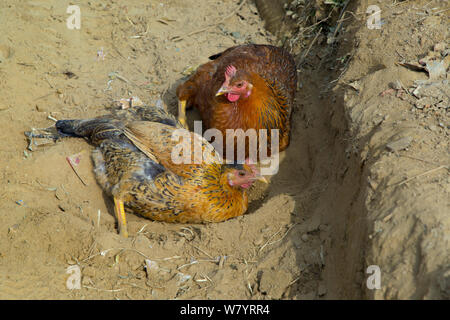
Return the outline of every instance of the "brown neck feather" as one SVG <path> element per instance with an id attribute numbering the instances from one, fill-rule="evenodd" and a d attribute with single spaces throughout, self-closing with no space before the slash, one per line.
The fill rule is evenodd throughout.
<path id="1" fill-rule="evenodd" d="M 259 128 L 280 128 L 284 122 L 288 112 L 287 107 L 287 99 L 274 84 L 262 78 L 258 74 L 253 74 L 250 81 L 253 86 L 252 93 L 246 98 L 239 99 L 237 103 L 239 112 L 241 117 L 248 126 L 248 128 L 254 127 L 256 123 Z"/>

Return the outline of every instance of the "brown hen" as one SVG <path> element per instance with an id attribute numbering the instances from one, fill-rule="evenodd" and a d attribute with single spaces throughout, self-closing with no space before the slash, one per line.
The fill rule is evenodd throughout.
<path id="1" fill-rule="evenodd" d="M 270 141 L 267 145 L 268 156 L 272 153 L 286 149 L 289 144 L 290 136 L 290 118 L 292 112 L 297 81 L 297 75 L 295 63 L 293 57 L 284 49 L 269 45 L 262 45 L 251 44 L 233 47 L 210 57 L 211 61 L 200 66 L 192 76 L 177 88 L 177 94 L 179 101 L 179 120 L 185 125 L 185 108 L 195 106 L 200 112 L 205 129 L 214 128 L 219 129 L 225 138 L 227 129 L 242 129 L 246 131 L 250 129 L 267 129 L 267 135 L 270 140 L 272 129 L 279 129 L 279 150 L 270 150 Z M 246 157 L 250 156 L 248 151 L 249 145 L 247 140 L 246 147 Z M 228 142 L 224 139 L 224 146 Z M 227 157 L 225 149 L 223 154 Z"/>

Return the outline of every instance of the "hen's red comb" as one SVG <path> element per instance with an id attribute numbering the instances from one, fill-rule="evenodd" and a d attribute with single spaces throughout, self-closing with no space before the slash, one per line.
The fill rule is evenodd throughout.
<path id="1" fill-rule="evenodd" d="M 227 66 L 225 74 L 227 77 L 231 77 L 235 76 L 236 72 L 236 68 L 232 65 L 228 65 L 230 66 Z"/>

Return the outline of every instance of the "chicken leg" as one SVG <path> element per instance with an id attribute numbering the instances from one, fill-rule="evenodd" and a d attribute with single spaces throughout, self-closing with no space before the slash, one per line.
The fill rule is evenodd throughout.
<path id="1" fill-rule="evenodd" d="M 186 118 L 186 100 L 180 100 L 178 103 L 178 119 L 183 126 L 186 127 L 187 127 Z"/>
<path id="2" fill-rule="evenodd" d="M 126 238 L 128 237 L 127 225 L 123 201 L 114 197 L 115 212 L 118 220 L 118 226 L 120 235 Z"/>

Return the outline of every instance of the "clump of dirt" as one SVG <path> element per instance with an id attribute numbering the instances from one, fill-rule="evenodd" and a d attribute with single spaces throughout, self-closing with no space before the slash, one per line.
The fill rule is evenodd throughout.
<path id="1" fill-rule="evenodd" d="M 447 38 L 448 23 L 443 18 L 445 8 L 437 1 L 381 4 L 381 29 L 366 29 L 367 4 L 344 1 L 281 1 L 285 15 L 279 39 L 266 31 L 254 2 L 176 0 L 161 2 L 128 1 L 126 6 L 115 2 L 104 4 L 80 0 L 81 30 L 67 28 L 66 4 L 56 1 L 33 1 L 25 4 L 6 0 L 0 5 L 3 39 L 0 43 L 0 117 L 5 127 L 0 131 L 2 174 L 2 222 L 0 230 L 0 298 L 59 299 L 283 299 L 372 298 L 448 298 L 448 242 L 448 177 L 448 116 L 441 101 L 447 94 L 433 95 L 424 84 L 420 98 L 412 96 L 418 85 L 413 80 L 428 80 L 426 71 L 413 71 L 395 62 L 416 63 Z M 172 110 L 176 110 L 175 88 L 185 76 L 212 55 L 232 45 L 254 42 L 284 45 L 297 57 L 299 77 L 290 148 L 281 154 L 280 172 L 272 177 L 268 189 L 258 185 L 250 191 L 252 200 L 247 215 L 218 224 L 197 225 L 165 224 L 128 214 L 130 239 L 118 236 L 111 201 L 95 182 L 89 157 L 92 148 L 83 139 L 68 139 L 30 149 L 22 132 L 52 126 L 54 119 L 86 118 L 108 113 L 111 104 L 134 96 L 151 105 L 161 100 Z M 382 280 L 380 290 L 368 290 L 366 268 L 370 265 L 380 266 Z M 79 153 L 79 179 L 65 158 Z M 71 281 L 80 273 L 80 289 Z M 438 53 L 445 59 L 447 46 Z M 189 112 L 189 123 L 198 116 Z"/>

